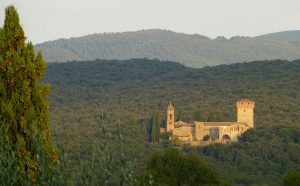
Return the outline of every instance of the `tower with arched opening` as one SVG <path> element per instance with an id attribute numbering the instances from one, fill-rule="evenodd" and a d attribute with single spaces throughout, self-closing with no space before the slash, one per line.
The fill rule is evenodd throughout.
<path id="1" fill-rule="evenodd" d="M 174 128 L 174 124 L 175 118 L 174 119 L 175 115 L 174 112 L 174 108 L 171 102 L 170 103 L 167 109 L 167 130 L 168 132 L 172 132 Z"/>

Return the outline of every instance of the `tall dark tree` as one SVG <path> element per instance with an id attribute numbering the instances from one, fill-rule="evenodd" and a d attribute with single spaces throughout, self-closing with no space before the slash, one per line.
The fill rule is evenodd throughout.
<path id="1" fill-rule="evenodd" d="M 158 112 L 154 112 L 151 118 L 152 129 L 151 132 L 151 141 L 155 143 L 156 142 L 158 143 L 159 142 L 160 130 L 160 118 Z"/>
<path id="2" fill-rule="evenodd" d="M 23 30 L 19 22 L 19 17 L 17 11 L 13 6 L 6 7 L 4 25 L 0 32 L 0 111 L 1 121 L 0 126 L 6 140 L 1 140 L 1 145 L 10 145 L 14 150 L 16 154 L 17 160 L 14 165 L 15 171 L 21 174 L 26 174 L 33 179 L 37 177 L 39 170 L 38 159 L 42 158 L 36 153 L 42 153 L 46 163 L 55 165 L 58 159 L 58 153 L 56 149 L 50 142 L 49 117 L 49 111 L 48 96 L 50 88 L 49 84 L 42 84 L 38 82 L 43 75 L 46 68 L 46 64 L 42 57 L 41 53 L 35 55 L 32 43 L 26 43 L 26 38 Z"/>

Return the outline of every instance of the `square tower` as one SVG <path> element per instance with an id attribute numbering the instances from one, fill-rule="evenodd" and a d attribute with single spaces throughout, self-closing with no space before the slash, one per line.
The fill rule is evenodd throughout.
<path id="1" fill-rule="evenodd" d="M 248 124 L 246 125 L 252 128 L 254 127 L 254 114 L 253 112 L 255 105 L 254 101 L 246 99 L 242 99 L 242 100 L 237 101 L 236 105 L 237 107 L 237 122 L 244 122 Z"/>

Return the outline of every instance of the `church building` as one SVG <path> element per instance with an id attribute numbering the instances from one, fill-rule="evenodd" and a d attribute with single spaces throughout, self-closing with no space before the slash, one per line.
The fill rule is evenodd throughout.
<path id="1" fill-rule="evenodd" d="M 174 108 L 170 101 L 170 103 L 167 109 L 167 124 L 166 131 L 170 133 L 170 140 L 177 140 L 194 145 L 197 145 L 213 143 L 228 143 L 237 141 L 239 136 L 243 133 L 249 129 L 254 127 L 254 112 L 253 114 L 254 106 L 254 101 L 243 99 L 236 102 L 237 112 L 237 121 L 233 122 L 208 122 L 196 121 L 192 124 L 180 121 L 175 122 Z"/>

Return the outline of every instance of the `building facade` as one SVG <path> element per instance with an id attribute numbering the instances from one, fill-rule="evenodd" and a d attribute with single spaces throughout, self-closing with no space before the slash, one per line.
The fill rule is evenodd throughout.
<path id="1" fill-rule="evenodd" d="M 206 122 L 196 121 L 192 124 L 181 121 L 175 122 L 175 111 L 174 107 L 171 102 L 167 109 L 167 118 L 166 131 L 170 133 L 170 140 L 177 140 L 195 145 L 207 144 L 212 143 L 228 143 L 237 141 L 239 136 L 243 133 L 249 129 L 254 127 L 254 113 L 253 113 L 255 105 L 253 101 L 247 99 L 243 99 L 236 102 L 237 112 L 237 121 L 233 122 Z"/>

